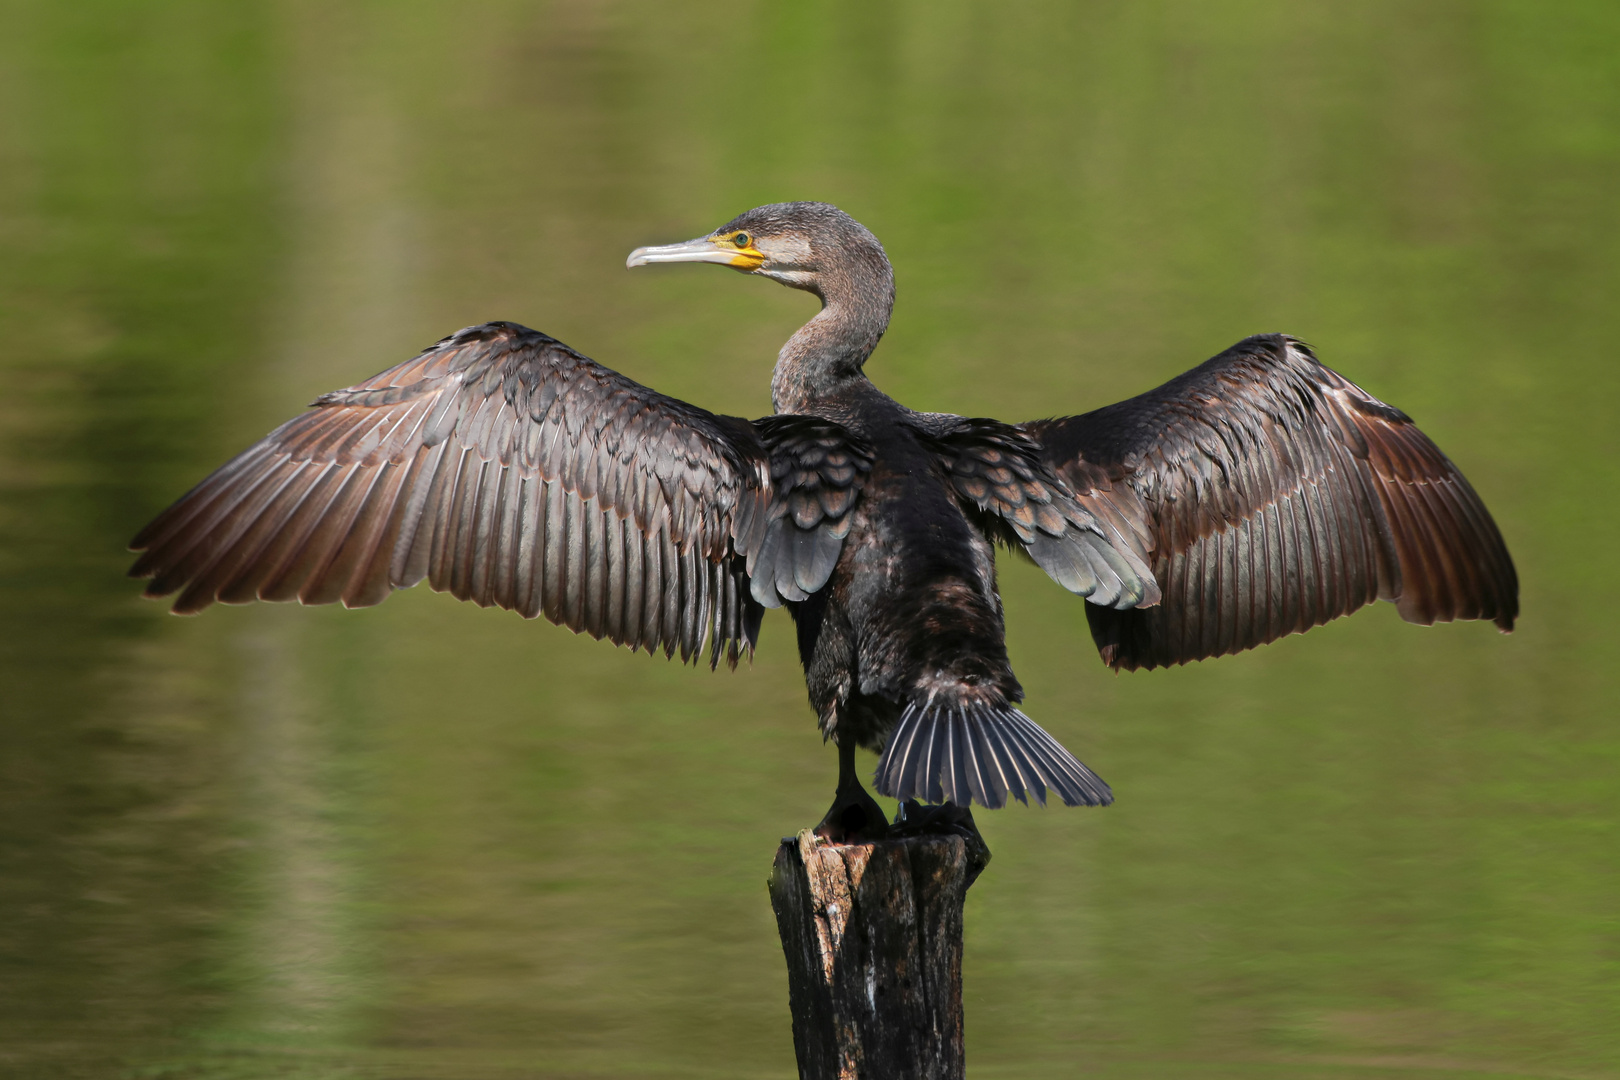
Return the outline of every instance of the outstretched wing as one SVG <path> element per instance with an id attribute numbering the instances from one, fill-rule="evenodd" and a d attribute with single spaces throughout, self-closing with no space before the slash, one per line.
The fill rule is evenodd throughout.
<path id="1" fill-rule="evenodd" d="M 710 646 L 712 663 L 752 646 L 761 611 L 750 595 L 747 567 L 767 535 L 774 492 L 769 452 L 749 422 L 713 414 L 647 389 L 527 327 L 499 322 L 464 329 L 396 368 L 329 395 L 212 474 L 142 530 L 131 546 L 143 552 L 131 575 L 152 578 L 147 596 L 179 595 L 173 610 L 191 614 L 215 602 L 243 603 L 258 599 L 367 606 L 426 578 L 435 590 L 551 620 L 599 638 L 691 659 Z M 777 603 L 771 586 L 755 591 Z"/>
<path id="2" fill-rule="evenodd" d="M 990 538 L 1021 547 L 1044 570 L 1064 588 L 1101 606 L 1122 609 L 1155 604 L 1160 595 L 1150 570 L 1119 531 L 1078 504 L 1065 483 L 1041 457 L 1041 445 L 1019 429 L 992 418 L 935 417 L 930 430 L 919 434 L 939 458 L 961 505 L 974 511 L 979 526 Z"/>
<path id="3" fill-rule="evenodd" d="M 1119 612 L 1087 606 L 1092 631 L 1105 662 L 1117 668 L 1151 668 L 1235 652 L 1311 628 L 1381 598 L 1394 601 L 1405 620 L 1423 624 L 1460 619 L 1491 619 L 1508 632 L 1518 611 L 1516 571 L 1495 523 L 1463 475 L 1407 417 L 1321 364 L 1305 344 L 1279 334 L 1250 338 L 1152 392 L 1081 416 L 1022 424 L 1085 507 L 1138 543 L 1138 553 L 1149 561 L 1165 597 L 1158 607 Z"/>

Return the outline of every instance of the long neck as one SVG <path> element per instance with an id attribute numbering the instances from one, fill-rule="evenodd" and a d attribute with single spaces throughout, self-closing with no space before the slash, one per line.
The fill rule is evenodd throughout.
<path id="1" fill-rule="evenodd" d="M 772 381 L 773 407 L 780 413 L 806 412 L 817 399 L 830 395 L 851 381 L 863 379 L 862 368 L 888 326 L 894 301 L 893 274 L 887 260 L 880 251 L 850 261 L 832 271 L 821 274 L 812 290 L 822 299 L 823 309 L 788 340 L 779 354 Z"/>

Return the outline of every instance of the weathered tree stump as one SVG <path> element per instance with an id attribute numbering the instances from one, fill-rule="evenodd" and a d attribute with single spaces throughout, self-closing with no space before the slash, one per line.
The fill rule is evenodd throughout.
<path id="1" fill-rule="evenodd" d="M 801 1080 L 961 1080 L 965 1075 L 961 973 L 964 894 L 990 857 L 975 829 L 968 836 L 959 826 L 952 832 L 895 837 L 868 843 L 832 844 L 808 830 L 781 842 L 769 887 L 788 966 L 794 1041 Z M 958 810 L 971 831 L 971 817 Z"/>

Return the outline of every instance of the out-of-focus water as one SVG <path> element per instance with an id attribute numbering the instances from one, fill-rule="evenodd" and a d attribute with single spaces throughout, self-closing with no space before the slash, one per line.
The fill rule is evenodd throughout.
<path id="1" fill-rule="evenodd" d="M 1298 333 L 1343 373 L 1410 412 L 1464 468 L 1497 516 L 1524 579 L 1522 629 L 1406 626 L 1388 605 L 1256 652 L 1174 671 L 1114 677 L 1097 662 L 1079 603 L 1021 564 L 1003 570 L 1012 653 L 1035 717 L 1114 784 L 1116 807 L 981 814 L 995 861 L 968 901 L 966 983 L 970 1068 L 980 1077 L 1620 1077 L 1620 582 L 1614 554 L 1620 474 L 1620 8 L 1611 3 L 825 3 L 245 3 L 16 0 L 0 17 L 0 1072 L 9 1077 L 788 1077 L 793 1071 L 784 971 L 763 884 L 777 839 L 815 820 L 831 796 L 835 755 L 816 736 L 784 615 L 772 613 L 753 668 L 711 676 L 416 589 L 367 612 L 258 606 L 175 620 L 123 578 L 127 537 L 204 473 L 322 392 L 374 373 L 461 325 L 502 317 L 542 328 L 631 376 L 720 412 L 763 415 L 775 348 L 814 309 L 808 297 L 702 266 L 623 271 L 631 247 L 697 235 L 751 204 L 795 197 L 837 201 L 877 232 L 897 265 L 900 306 L 868 373 L 911 406 L 1017 419 L 1087 409 L 1145 389 L 1256 330 Z"/>

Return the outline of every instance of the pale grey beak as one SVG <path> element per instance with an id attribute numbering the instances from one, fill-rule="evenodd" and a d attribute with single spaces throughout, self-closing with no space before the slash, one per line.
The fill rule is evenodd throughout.
<path id="1" fill-rule="evenodd" d="M 630 253 L 625 264 L 629 268 L 653 263 L 676 262 L 709 262 L 731 265 L 738 256 L 738 251 L 731 249 L 723 249 L 717 246 L 707 237 L 703 237 L 676 244 L 641 247 Z"/>

